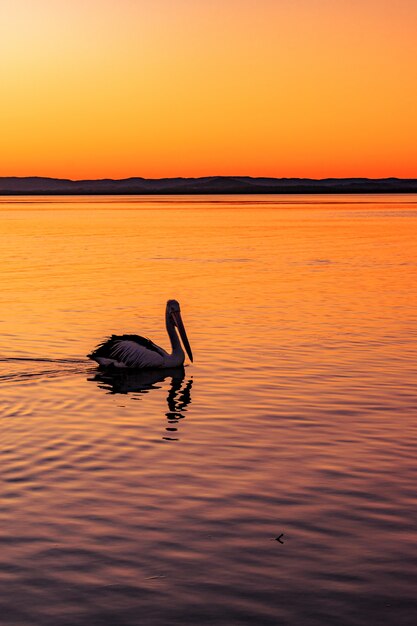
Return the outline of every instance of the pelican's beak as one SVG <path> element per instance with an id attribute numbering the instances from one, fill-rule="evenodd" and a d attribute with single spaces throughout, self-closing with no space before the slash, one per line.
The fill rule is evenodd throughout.
<path id="1" fill-rule="evenodd" d="M 192 363 L 193 361 L 193 357 L 190 345 L 187 336 L 182 320 L 180 311 L 176 311 L 171 314 L 175 323 L 177 327 L 182 341 L 189 358 Z"/>

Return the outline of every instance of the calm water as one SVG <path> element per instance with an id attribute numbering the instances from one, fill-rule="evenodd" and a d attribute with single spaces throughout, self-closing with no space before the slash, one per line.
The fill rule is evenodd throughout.
<path id="1" fill-rule="evenodd" d="M 320 626 L 324 625 L 415 624 L 417 607 L 416 488 L 417 401 L 416 382 L 417 294 L 417 196 L 223 197 L 0 198 L 0 409 L 1 492 L 0 509 L 0 620 L 6 625 L 57 626 L 122 626 L 186 624 Z M 137 332 L 168 348 L 163 309 L 168 298 L 178 298 L 196 362 L 182 371 L 114 378 L 102 376 L 84 356 L 109 333 Z"/>

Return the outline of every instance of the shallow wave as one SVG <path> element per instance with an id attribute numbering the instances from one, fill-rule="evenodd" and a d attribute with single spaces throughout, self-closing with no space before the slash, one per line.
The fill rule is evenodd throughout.
<path id="1" fill-rule="evenodd" d="M 61 359 L 32 357 L 4 357 L 0 359 L 0 380 L 5 381 L 16 381 L 28 379 L 43 378 L 52 378 L 74 374 L 79 374 L 85 371 L 90 364 L 84 359 L 59 358 Z M 46 369 L 42 368 L 45 364 L 49 364 L 54 367 Z M 28 369 L 28 365 L 33 366 Z"/>

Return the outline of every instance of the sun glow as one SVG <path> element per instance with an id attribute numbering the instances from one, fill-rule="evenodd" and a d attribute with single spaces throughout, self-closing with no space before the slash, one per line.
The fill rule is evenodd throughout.
<path id="1" fill-rule="evenodd" d="M 0 176 L 31 175 L 83 178 L 143 176 L 151 177 L 223 174 L 323 177 L 327 176 L 416 177 L 417 97 L 415 28 L 417 4 L 411 0 L 385 1 L 333 2 L 326 0 L 272 1 L 234 0 L 191 3 L 185 0 L 120 1 L 102 0 L 3 0 L 0 6 L 0 75 L 3 95 L 0 100 Z"/>

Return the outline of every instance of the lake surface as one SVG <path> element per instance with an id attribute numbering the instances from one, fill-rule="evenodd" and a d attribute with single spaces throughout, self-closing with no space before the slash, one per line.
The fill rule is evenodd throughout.
<path id="1" fill-rule="evenodd" d="M 417 312 L 417 196 L 363 196 L 57 197 L 0 197 L 0 442 L 1 464 L 0 529 L 0 622 L 11 626 L 264 625 L 415 625 L 417 611 L 416 484 L 417 402 L 416 379 Z M 167 298 L 179 299 L 195 362 L 172 374 L 105 376 L 84 356 L 110 333 L 140 333 L 169 348 L 163 318 Z"/>

